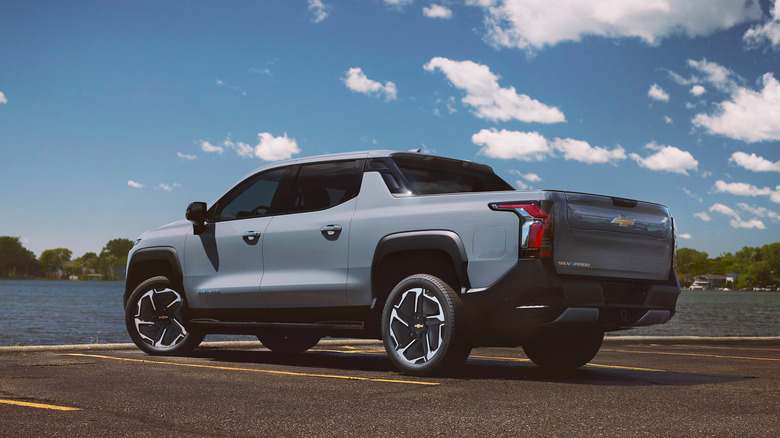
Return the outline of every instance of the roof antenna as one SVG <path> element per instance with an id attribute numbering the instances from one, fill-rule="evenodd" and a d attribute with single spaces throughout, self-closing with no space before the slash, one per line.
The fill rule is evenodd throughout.
<path id="1" fill-rule="evenodd" d="M 410 149 L 409 152 L 421 153 L 421 149 L 419 148 L 415 149 Z"/>

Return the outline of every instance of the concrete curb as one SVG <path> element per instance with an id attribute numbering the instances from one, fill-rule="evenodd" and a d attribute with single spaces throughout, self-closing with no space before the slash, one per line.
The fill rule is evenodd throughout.
<path id="1" fill-rule="evenodd" d="M 780 337 L 710 337 L 688 336 L 606 336 L 604 340 L 604 344 L 613 344 L 617 345 L 630 344 L 660 344 L 664 345 L 683 344 L 705 344 L 728 345 L 780 345 Z"/>
<path id="2" fill-rule="evenodd" d="M 606 336 L 603 344 L 612 345 L 651 344 L 671 345 L 678 344 L 688 345 L 693 344 L 740 345 L 780 345 L 780 337 L 719 337 L 669 336 Z M 86 344 L 64 345 L 22 346 L 12 346 L 0 347 L 0 353 L 62 351 L 97 351 L 120 350 L 137 350 L 136 346 L 131 343 L 115 343 L 113 344 Z M 204 349 L 242 349 L 263 348 L 259 341 L 226 341 L 224 342 L 204 342 L 197 348 Z M 382 342 L 378 340 L 350 339 L 326 339 L 319 342 L 318 346 L 381 346 Z"/>

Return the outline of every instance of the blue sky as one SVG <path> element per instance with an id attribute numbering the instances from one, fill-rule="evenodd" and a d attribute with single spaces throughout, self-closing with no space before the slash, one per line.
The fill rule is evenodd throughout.
<path id="1" fill-rule="evenodd" d="M 518 188 L 557 189 L 599 193 L 662 203 L 670 207 L 682 238 L 680 244 L 716 255 L 780 240 L 780 8 L 770 1 L 580 0 L 533 1 L 529 0 L 304 0 L 196 2 L 165 1 L 95 2 L 24 1 L 0 3 L 0 201 L 0 235 L 19 236 L 37 255 L 46 248 L 68 247 L 77 257 L 117 237 L 135 238 L 144 230 L 182 218 L 189 201 L 212 201 L 251 170 L 278 159 L 359 150 L 421 148 L 432 153 L 486 163 Z"/>

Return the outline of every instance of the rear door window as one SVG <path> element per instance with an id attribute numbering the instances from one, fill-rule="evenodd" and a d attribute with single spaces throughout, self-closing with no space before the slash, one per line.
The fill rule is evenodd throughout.
<path id="1" fill-rule="evenodd" d="M 346 161 L 306 164 L 300 166 L 289 197 L 287 212 L 300 212 L 326 209 L 345 202 L 357 196 L 359 189 L 361 173 L 362 161 L 352 160 Z"/>

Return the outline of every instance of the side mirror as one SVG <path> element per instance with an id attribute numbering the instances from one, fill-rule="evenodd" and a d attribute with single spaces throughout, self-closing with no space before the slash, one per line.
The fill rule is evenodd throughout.
<path id="1" fill-rule="evenodd" d="M 194 234 L 197 235 L 201 234 L 205 229 L 207 207 L 206 203 L 202 202 L 193 202 L 187 207 L 186 214 L 186 219 L 193 223 Z"/>

